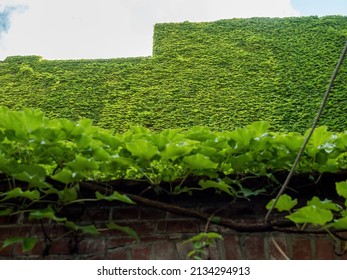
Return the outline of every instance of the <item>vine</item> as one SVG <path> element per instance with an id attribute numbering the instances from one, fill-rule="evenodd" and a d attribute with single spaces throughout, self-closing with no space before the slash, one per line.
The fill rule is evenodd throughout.
<path id="1" fill-rule="evenodd" d="M 31 222 L 48 220 L 64 226 L 67 230 L 66 234 L 92 234 L 96 235 L 105 230 L 119 230 L 128 234 L 135 239 L 139 239 L 134 230 L 129 227 L 117 225 L 116 221 L 111 220 L 99 229 L 95 224 L 79 224 L 69 218 L 64 211 L 69 206 L 91 202 L 106 201 L 112 203 L 138 204 L 204 220 L 208 224 L 212 223 L 225 226 L 238 231 L 260 231 L 273 230 L 286 231 L 292 222 L 283 219 L 265 223 L 244 224 L 228 218 L 210 214 L 147 198 L 146 194 L 149 189 L 159 194 L 165 193 L 171 196 L 194 195 L 198 192 L 214 191 L 218 194 L 230 197 L 231 201 L 251 198 L 259 195 L 273 192 L 278 186 L 274 173 L 289 170 L 295 154 L 299 149 L 304 136 L 297 133 L 270 132 L 268 122 L 257 122 L 230 132 L 215 132 L 203 127 L 195 127 L 187 131 L 169 129 L 158 133 L 154 133 L 142 127 L 134 127 L 126 133 L 118 134 L 92 126 L 91 121 L 86 119 L 75 122 L 64 119 L 48 119 L 38 110 L 26 109 L 22 111 L 12 111 L 5 107 L 0 107 L 0 216 L 17 217 L 24 214 Z M 347 134 L 330 132 L 323 126 L 316 129 L 296 171 L 303 173 L 339 172 L 347 169 Z M 31 250 L 37 241 L 33 236 L 13 236 L 3 242 L 2 248 L 20 242 L 24 251 Z M 243 184 L 248 175 L 257 177 L 262 176 L 273 182 L 268 186 L 263 186 L 250 188 Z M 132 193 L 130 188 L 119 188 L 116 183 L 120 180 L 127 182 L 140 182 L 148 186 L 140 191 L 140 195 Z M 53 240 L 45 233 L 47 253 Z M 205 245 L 214 239 L 201 235 Z M 197 250 L 195 255 L 202 257 L 201 252 Z M 193 178 L 193 185 L 187 182 Z M 342 224 L 338 229 L 342 229 L 346 225 Z M 341 210 L 338 215 L 345 215 Z"/>

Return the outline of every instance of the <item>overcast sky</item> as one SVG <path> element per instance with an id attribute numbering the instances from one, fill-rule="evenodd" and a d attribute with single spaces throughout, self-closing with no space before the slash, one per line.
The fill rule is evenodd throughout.
<path id="1" fill-rule="evenodd" d="M 46 59 L 108 58 L 138 56 L 149 56 L 152 52 L 152 43 L 153 27 L 155 23 L 167 22 L 196 21 L 212 21 L 221 19 L 253 17 L 279 17 L 317 15 L 321 16 L 335 14 L 347 15 L 347 0 L 0 0 L 0 61 L 11 55 L 39 55 Z"/>

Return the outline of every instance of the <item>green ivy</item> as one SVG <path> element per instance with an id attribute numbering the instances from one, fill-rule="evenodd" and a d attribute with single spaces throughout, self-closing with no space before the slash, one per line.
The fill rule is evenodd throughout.
<path id="1" fill-rule="evenodd" d="M 25 107 L 40 108 L 49 117 L 67 118 L 76 121 L 82 118 L 90 118 L 95 125 L 122 133 L 134 125 L 139 125 L 158 131 L 168 128 L 182 128 L 186 130 L 194 126 L 202 125 L 218 131 L 232 130 L 256 121 L 269 121 L 274 131 L 289 131 L 304 132 L 316 111 L 347 36 L 347 17 L 339 16 L 321 17 L 231 19 L 205 23 L 171 23 L 155 25 L 154 32 L 153 57 L 98 60 L 73 60 L 49 61 L 37 56 L 19 57 L 9 57 L 0 63 L 0 103 L 13 109 L 21 109 Z M 347 87 L 345 80 L 347 69 L 345 63 L 341 69 L 328 104 L 321 119 L 322 123 L 334 131 L 342 131 L 347 129 L 344 113 L 347 108 L 345 94 Z"/>

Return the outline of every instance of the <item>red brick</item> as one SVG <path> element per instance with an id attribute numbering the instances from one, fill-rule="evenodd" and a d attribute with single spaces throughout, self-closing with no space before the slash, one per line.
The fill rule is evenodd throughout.
<path id="1" fill-rule="evenodd" d="M 93 254 L 97 255 L 104 254 L 105 250 L 105 240 L 102 238 L 84 238 L 83 240 L 78 243 L 78 254 Z"/>
<path id="2" fill-rule="evenodd" d="M 109 237 L 107 243 L 107 248 L 117 248 L 122 247 L 128 245 L 136 244 L 136 240 L 133 238 L 125 236 L 124 237 L 118 236 L 120 237 Z"/>
<path id="3" fill-rule="evenodd" d="M 73 249 L 73 240 L 68 238 L 64 238 L 56 241 L 52 243 L 48 253 L 50 255 L 66 255 L 71 254 L 71 253 Z"/>
<path id="4" fill-rule="evenodd" d="M 93 221 L 108 221 L 110 218 L 110 208 L 108 207 L 102 207 L 98 208 L 94 208 L 90 209 L 83 214 L 85 215 L 81 217 L 81 220 L 88 221 L 92 220 Z"/>
<path id="5" fill-rule="evenodd" d="M 265 259 L 264 248 L 264 236 L 258 236 L 260 235 L 254 236 L 252 236 L 252 235 L 245 238 L 245 245 L 246 255 L 246 259 L 251 260 L 261 260 Z"/>
<path id="6" fill-rule="evenodd" d="M 17 224 L 18 222 L 18 216 L 16 215 L 14 216 L 0 216 L 0 225 L 8 225 Z"/>
<path id="7" fill-rule="evenodd" d="M 134 260 L 150 260 L 150 256 L 151 250 L 150 246 L 144 246 L 146 247 L 141 246 L 143 247 L 138 247 L 132 248 L 131 253 L 133 261 Z"/>
<path id="8" fill-rule="evenodd" d="M 197 222 L 189 220 L 184 220 L 186 221 L 162 221 L 158 223 L 158 229 L 157 227 L 158 232 L 169 232 L 174 233 L 172 232 L 179 233 L 197 233 L 201 230 L 199 230 L 199 225 Z"/>
<path id="9" fill-rule="evenodd" d="M 153 258 L 156 260 L 176 260 L 178 257 L 177 251 L 173 242 L 159 242 L 161 243 L 157 243 L 153 244 Z"/>
<path id="10" fill-rule="evenodd" d="M 334 246 L 332 241 L 328 239 L 326 239 L 318 238 L 316 241 L 316 259 L 321 260 L 331 260 L 335 259 Z"/>
<path id="11" fill-rule="evenodd" d="M 240 237 L 236 234 L 231 234 L 223 237 L 224 250 L 225 258 L 228 260 L 241 260 L 243 259 L 242 254 L 242 252 L 240 244 Z"/>
<path id="12" fill-rule="evenodd" d="M 143 219 L 149 219 L 154 220 L 161 219 L 165 219 L 167 215 L 167 211 L 166 213 L 165 211 L 151 208 L 142 208 L 140 212 L 140 218 Z"/>
<path id="13" fill-rule="evenodd" d="M 155 221 L 150 221 L 144 222 L 140 221 L 138 222 L 134 222 L 129 224 L 128 226 L 135 230 L 138 235 L 150 234 L 156 231 L 156 226 L 157 226 Z"/>
<path id="14" fill-rule="evenodd" d="M 53 224 L 44 225 L 44 229 L 46 233 L 51 239 L 55 239 L 59 238 L 64 235 L 68 232 L 68 229 L 63 225 L 57 224 L 51 223 Z M 37 227 L 37 229 L 36 231 L 41 234 L 43 234 L 42 231 L 41 227 Z"/>
<path id="15" fill-rule="evenodd" d="M 15 245 L 11 245 L 9 246 L 8 246 L 2 249 L 0 247 L 0 256 L 6 256 L 10 257 L 14 255 L 14 253 L 13 253 Z M 0 243 L 1 247 L 2 245 L 2 243 Z"/>
<path id="16" fill-rule="evenodd" d="M 193 243 L 180 241 L 176 243 L 176 246 L 178 255 L 178 259 L 180 260 L 184 260 L 189 259 L 187 256 L 189 252 L 193 250 L 193 248 L 192 244 Z"/>
<path id="17" fill-rule="evenodd" d="M 111 260 L 125 260 L 129 259 L 128 254 L 128 249 L 126 248 L 117 248 L 119 249 L 108 250 L 107 252 L 106 259 Z"/>
<path id="18" fill-rule="evenodd" d="M 218 246 L 218 242 L 217 240 L 214 242 L 208 247 L 207 252 L 207 259 L 212 260 L 218 260 L 222 259 L 222 257 L 219 251 Z"/>
<path id="19" fill-rule="evenodd" d="M 285 237 L 270 237 L 268 238 L 269 252 L 269 258 L 273 260 L 282 260 L 287 258 L 285 257 L 289 258 L 288 248 L 287 243 L 287 241 Z M 279 251 L 273 241 L 274 240 L 286 256 L 286 257 Z"/>
<path id="20" fill-rule="evenodd" d="M 113 208 L 112 211 L 112 220 L 136 220 L 140 218 L 140 208 L 137 206 L 128 206 L 126 207 L 121 207 Z"/>
<path id="21" fill-rule="evenodd" d="M 292 259 L 297 260 L 309 260 L 313 258 L 312 254 L 311 243 L 309 239 L 305 238 L 295 237 L 292 242 L 292 250 L 293 254 Z"/>

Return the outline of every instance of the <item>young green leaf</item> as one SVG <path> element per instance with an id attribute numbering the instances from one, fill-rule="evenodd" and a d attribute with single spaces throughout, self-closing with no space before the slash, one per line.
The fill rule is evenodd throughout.
<path id="1" fill-rule="evenodd" d="M 64 222 L 68 220 L 64 217 L 65 218 L 60 218 L 56 216 L 54 211 L 53 210 L 49 205 L 46 209 L 38 210 L 32 210 L 29 215 L 29 219 L 36 219 L 38 220 L 46 218 L 49 219 L 53 220 L 57 222 Z"/>
<path id="2" fill-rule="evenodd" d="M 196 154 L 194 155 L 186 156 L 183 158 L 183 162 L 184 162 L 188 165 L 190 169 L 194 170 L 207 169 L 213 169 L 217 168 L 218 164 L 211 161 L 208 157 L 201 154 Z"/>
<path id="3" fill-rule="evenodd" d="M 135 156 L 149 160 L 159 152 L 157 147 L 147 140 L 140 139 L 132 142 L 126 143 L 126 148 L 131 152 L 133 156 Z"/>
<path id="4" fill-rule="evenodd" d="M 336 229 L 341 230 L 347 230 L 347 216 L 346 216 L 344 217 L 343 217 L 334 221 L 331 225 L 332 226 Z"/>
<path id="5" fill-rule="evenodd" d="M 83 175 L 81 173 L 72 171 L 66 168 L 65 168 L 56 174 L 52 176 L 52 180 L 53 179 L 66 184 L 79 181 L 83 179 Z"/>
<path id="6" fill-rule="evenodd" d="M 116 224 L 112 222 L 111 222 L 106 225 L 108 229 L 113 230 L 117 230 L 122 232 L 128 235 L 134 239 L 139 242 L 140 240 L 140 239 L 137 234 L 136 231 L 131 228 L 127 226 L 121 226 Z"/>
<path id="7" fill-rule="evenodd" d="M 342 181 L 344 182 L 337 182 L 336 185 L 336 190 L 339 196 L 343 197 L 343 198 L 347 199 L 347 181 Z"/>
<path id="8" fill-rule="evenodd" d="M 331 211 L 326 209 L 319 208 L 313 205 L 309 206 L 306 206 L 299 209 L 295 212 L 285 217 L 298 224 L 303 223 L 308 223 L 322 226 L 329 222 L 333 219 L 333 215 Z"/>
<path id="9" fill-rule="evenodd" d="M 77 225 L 69 221 L 65 223 L 66 226 L 76 231 L 80 231 L 85 234 L 97 235 L 100 234 L 100 233 L 95 226 L 96 225 L 87 225 L 85 226 Z"/>
<path id="10" fill-rule="evenodd" d="M 11 237 L 7 239 L 3 242 L 2 248 L 4 248 L 13 244 L 19 243 L 23 246 L 22 247 L 23 252 L 30 251 L 35 245 L 37 241 L 37 239 L 36 238 L 28 237 Z"/>
<path id="11" fill-rule="evenodd" d="M 215 182 L 217 181 L 207 180 L 201 180 L 200 179 L 199 184 L 202 188 L 203 189 L 213 188 L 219 190 L 228 194 L 232 196 L 236 196 L 236 193 L 234 189 L 223 181 Z"/>
<path id="12" fill-rule="evenodd" d="M 104 195 L 97 191 L 95 194 L 97 199 L 98 200 L 102 200 L 113 201 L 115 200 L 123 202 L 130 204 L 135 204 L 128 196 L 118 193 L 120 192 L 115 191 L 110 195 L 108 196 Z"/>
<path id="13" fill-rule="evenodd" d="M 293 207 L 297 205 L 298 202 L 297 199 L 295 199 L 293 200 L 289 195 L 285 194 L 281 195 L 274 208 L 281 212 L 284 211 L 290 211 Z M 275 199 L 273 199 L 266 205 L 266 209 L 268 209 L 268 210 L 272 208 L 275 201 Z"/>
<path id="14" fill-rule="evenodd" d="M 27 190 L 28 191 L 24 191 L 20 188 L 18 187 L 2 194 L 3 195 L 0 195 L 5 197 L 0 201 L 3 201 L 14 198 L 20 198 L 22 197 L 27 198 L 33 201 L 36 200 L 38 200 L 40 197 L 40 193 L 36 190 L 31 191 Z"/>
<path id="15" fill-rule="evenodd" d="M 335 203 L 331 202 L 331 200 L 328 200 L 326 199 L 322 201 L 317 197 L 315 195 L 311 200 L 307 202 L 308 207 L 309 206 L 312 206 L 323 209 L 331 210 L 335 211 L 339 211 L 341 210 L 341 206 Z"/>

